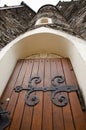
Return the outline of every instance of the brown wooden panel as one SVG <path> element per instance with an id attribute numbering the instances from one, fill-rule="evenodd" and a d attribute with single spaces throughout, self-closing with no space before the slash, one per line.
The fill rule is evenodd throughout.
<path id="1" fill-rule="evenodd" d="M 63 112 L 62 107 L 57 107 L 57 106 L 53 104 L 53 112 L 52 110 L 53 114 L 53 130 L 57 130 L 58 127 L 58 130 L 64 130 L 64 125 Z M 58 60 L 54 59 L 52 59 L 51 62 L 51 80 L 54 76 L 59 75 L 59 73 L 57 69 Z"/>
<path id="2" fill-rule="evenodd" d="M 71 107 L 69 101 L 68 104 L 64 107 L 63 108 L 63 112 L 64 124 L 65 130 L 75 130 L 73 121 L 71 111 Z M 65 76 L 65 75 L 62 62 L 62 59 L 58 59 L 57 62 L 57 68 L 59 75 L 60 75 L 64 76 L 65 79 Z M 68 98 L 69 98 L 67 93 L 65 92 L 61 93 L 63 94 Z M 66 84 L 66 80 L 63 84 L 64 86 Z"/>
<path id="3" fill-rule="evenodd" d="M 79 102 L 78 96 L 77 96 L 76 92 L 72 92 L 68 94 L 66 92 L 62 92 L 56 95 L 57 96 L 61 94 L 63 94 L 68 97 L 69 101 L 69 103 L 64 107 L 59 107 L 53 104 L 51 100 L 51 93 L 50 91 L 44 92 L 41 91 L 37 92 L 37 91 L 32 93 L 31 95 L 37 95 L 40 101 L 36 106 L 32 107 L 26 105 L 24 101 L 26 91 L 22 91 L 21 93 L 15 93 L 14 88 L 19 85 L 23 86 L 24 88 L 28 87 L 28 82 L 30 78 L 36 76 L 40 76 L 42 80 L 39 84 L 31 83 L 34 85 L 32 86 L 39 87 L 45 86 L 47 87 L 51 86 L 51 80 L 54 76 L 59 75 L 61 75 L 65 77 L 65 82 L 60 84 L 61 85 L 67 84 L 72 85 L 77 85 L 77 81 L 71 65 L 69 60 L 67 59 L 42 59 L 38 60 L 22 60 L 19 62 L 18 63 L 12 76 L 2 97 L 1 101 L 5 101 L 7 99 L 6 98 L 10 97 L 10 101 L 7 103 L 6 104 L 4 103 L 3 107 L 9 111 L 10 111 L 11 122 L 10 126 L 5 129 L 8 130 L 85 130 L 86 128 L 86 123 L 85 119 L 86 117 L 85 112 L 82 111 L 81 106 Z"/>
<path id="4" fill-rule="evenodd" d="M 33 107 L 28 107 L 30 106 L 25 105 L 25 109 L 23 115 L 24 113 L 23 118 L 21 125 L 21 130 L 25 130 L 23 129 L 27 130 L 30 130 L 32 126 L 33 115 L 34 109 Z M 28 79 L 32 77 L 37 76 L 39 64 L 39 62 L 40 61 L 36 60 L 34 62 L 33 60 L 33 65 L 30 77 L 28 77 Z M 36 94 L 35 93 L 35 92 L 31 94 L 32 95 Z M 33 83 L 33 85 L 34 85 L 34 84 Z"/>
<path id="5" fill-rule="evenodd" d="M 42 124 L 42 118 L 43 104 L 43 92 L 36 92 L 36 94 L 38 97 L 40 102 L 34 107 L 33 119 L 32 122 L 32 129 L 30 130 L 41 130 Z M 40 76 L 42 81 L 41 82 L 41 83 L 36 86 L 40 87 L 43 86 L 44 76 L 44 60 L 40 60 L 38 74 L 38 76 Z"/>
<path id="6" fill-rule="evenodd" d="M 17 63 L 17 64 L 10 79 L 3 94 L 1 98 L 1 102 L 3 102 L 3 108 L 6 109 L 9 103 L 9 102 L 6 101 L 7 98 L 11 99 L 11 98 L 13 91 L 14 88 L 18 78 L 20 72 L 22 68 L 24 60 L 23 62 L 23 60 L 19 60 Z M 6 130 L 9 130 L 9 127 L 7 127 Z M 11 114 L 11 111 L 10 112 Z"/>
<path id="7" fill-rule="evenodd" d="M 12 121 L 10 128 L 11 127 L 11 130 L 16 129 L 18 127 L 19 123 L 17 124 L 18 121 L 18 117 L 17 120 L 15 120 L 15 122 L 14 122 L 14 117 L 15 117 L 15 108 L 17 110 L 16 106 L 18 105 L 19 102 L 18 102 L 18 99 L 20 94 L 17 93 L 15 93 L 15 91 L 12 92 L 12 94 L 10 101 L 7 107 L 7 110 L 10 111 L 10 117 Z M 20 72 L 17 81 L 16 81 L 15 88 L 16 86 L 22 85 L 23 79 L 24 79 L 25 73 L 26 72 L 26 68 L 27 68 L 27 62 L 26 61 L 24 61 L 23 65 L 22 65 L 22 68 Z M 19 114 L 18 115 L 19 111 L 17 111 L 18 112 L 16 116 L 18 116 L 19 117 Z M 19 110 L 21 110 L 20 107 Z M 23 101 L 22 102 L 23 102 Z M 20 102 L 21 103 L 21 102 Z M 17 124 L 17 125 L 16 124 Z"/>
<path id="8" fill-rule="evenodd" d="M 33 109 L 32 108 L 27 106 L 26 104 L 24 107 L 24 111 L 23 111 L 21 124 L 20 129 L 23 130 L 25 129 L 26 130 L 30 129 L 32 116 L 32 111 Z M 28 83 L 29 79 L 31 76 L 32 71 L 33 67 L 33 63 L 34 65 L 33 60 L 32 62 L 30 59 L 29 64 L 27 68 L 27 70 L 24 81 L 23 86 L 28 87 Z M 23 97 L 23 101 L 24 103 L 24 99 Z M 25 93 L 26 93 L 26 92 L 25 91 Z"/>
<path id="9" fill-rule="evenodd" d="M 52 105 L 50 97 L 51 95 L 50 94 L 52 93 L 48 92 L 45 92 L 44 95 L 43 103 L 44 101 L 43 108 L 43 119 L 42 130 L 52 130 Z M 50 62 L 47 58 L 45 61 L 44 77 L 44 86 L 50 86 L 51 84 L 50 79 L 51 81 L 50 72 Z"/>
<path id="10" fill-rule="evenodd" d="M 11 124 L 10 129 L 19 129 L 21 124 L 21 121 L 24 109 L 24 99 L 25 93 L 23 90 L 19 95 L 16 106 L 13 118 L 13 120 Z M 22 86 L 25 88 L 27 85 L 28 82 L 27 71 L 29 76 L 29 72 L 32 70 L 30 68 L 30 71 L 28 71 L 29 69 L 29 64 L 27 60 L 26 59 L 25 65 L 26 63 L 26 67 L 24 71 L 26 71 L 24 73 L 24 77 L 22 81 Z M 16 127 L 15 122 L 18 122 L 18 124 Z M 26 83 L 26 81 L 27 81 L 27 82 Z M 20 110 L 20 108 L 21 108 L 21 109 Z"/>
<path id="11" fill-rule="evenodd" d="M 20 72 L 22 68 L 23 60 L 22 60 L 18 62 L 11 77 L 9 81 L 3 94 L 1 98 L 1 100 L 3 104 L 4 109 L 6 109 L 6 108 L 8 104 L 9 103 L 5 100 L 8 98 L 10 99 L 11 95 L 12 95 L 13 89 L 14 88 L 18 78 Z"/>
<path id="12" fill-rule="evenodd" d="M 76 130 L 86 130 L 86 125 L 82 110 L 80 105 L 79 100 L 77 96 L 76 92 L 73 92 L 69 93 L 69 96 L 71 108 L 72 113 L 71 113 L 73 116 L 74 125 Z M 71 69 L 72 67 L 68 59 L 64 59 L 62 60 L 65 76 L 67 85 L 68 84 L 77 85 L 77 83 L 75 79 L 75 75 L 74 74 L 73 69 Z"/>

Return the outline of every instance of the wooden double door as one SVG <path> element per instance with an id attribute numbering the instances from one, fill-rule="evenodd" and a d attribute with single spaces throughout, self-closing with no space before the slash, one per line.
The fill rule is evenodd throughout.
<path id="1" fill-rule="evenodd" d="M 11 121 L 10 125 L 5 129 L 8 130 L 86 130 L 86 122 L 85 117 L 86 119 L 86 113 L 82 111 L 81 107 L 76 91 L 69 92 L 59 91 L 60 92 L 55 95 L 55 101 L 58 100 L 59 105 L 55 105 L 53 101 L 53 93 L 52 87 L 61 86 L 71 85 L 76 86 L 78 85 L 77 82 L 73 69 L 69 60 L 70 59 L 63 58 L 59 58 L 55 59 L 49 59 L 29 60 L 19 60 L 12 75 L 5 90 L 1 99 L 3 103 L 3 107 L 4 109 L 9 111 L 10 113 L 10 117 Z M 23 90 L 20 92 L 15 92 L 14 88 L 18 87 L 16 86 L 22 86 L 23 88 L 32 87 L 41 88 L 41 90 L 44 86 L 45 89 L 39 91 L 35 90 L 31 93 L 27 94 L 29 90 Z M 26 101 L 26 95 L 29 103 L 30 101 L 32 104 L 31 106 L 28 105 Z M 37 77 L 41 77 L 41 81 L 37 81 Z M 63 103 L 63 99 L 66 103 L 62 106 L 59 106 Z M 38 98 L 38 103 L 33 104 L 32 101 L 33 102 L 37 101 Z M 67 100 L 66 102 L 64 97 L 66 96 Z M 29 100 L 29 96 L 33 98 Z M 28 81 L 32 78 L 31 82 Z"/>

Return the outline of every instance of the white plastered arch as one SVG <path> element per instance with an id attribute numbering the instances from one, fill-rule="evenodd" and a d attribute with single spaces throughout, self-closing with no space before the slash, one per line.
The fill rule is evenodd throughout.
<path id="1" fill-rule="evenodd" d="M 21 35 L 6 46 L 0 53 L 0 96 L 1 96 L 11 75 L 16 63 L 18 59 L 22 59 L 27 57 L 33 54 L 44 52 L 50 53 L 54 53 L 64 57 L 68 57 L 70 59 L 74 69 L 79 85 L 83 93 L 85 101 L 86 103 L 86 79 L 85 81 L 86 75 L 86 41 L 85 41 L 61 31 L 58 31 L 51 29 L 43 27 L 37 29 L 35 29 L 31 31 L 27 32 L 22 35 Z"/>

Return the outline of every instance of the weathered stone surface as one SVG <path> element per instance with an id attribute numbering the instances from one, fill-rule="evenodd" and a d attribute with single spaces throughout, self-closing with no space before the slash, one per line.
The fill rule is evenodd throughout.
<path id="1" fill-rule="evenodd" d="M 25 4 L 23 2 L 20 6 L 16 7 L 8 7 L 10 8 L 6 7 L 0 8 L 0 31 L 1 29 L 0 34 L 0 47 L 3 47 L 8 43 L 21 34 L 25 32 L 28 28 L 29 23 L 32 19 L 36 13 L 30 8 Z"/>
<path id="2" fill-rule="evenodd" d="M 57 4 L 57 8 L 60 10 L 63 15 L 67 20 L 70 25 L 76 33 L 82 37 L 82 38 L 86 40 L 86 0 L 79 0 L 75 1 L 73 0 L 70 2 L 61 2 L 61 1 Z"/>
<path id="3" fill-rule="evenodd" d="M 57 30 L 61 30 L 78 37 L 82 38 L 86 40 L 86 0 L 78 0 L 76 1 L 72 0 L 69 2 L 63 2 L 59 1 L 59 2 L 56 6 L 50 5 L 46 5 L 40 8 L 38 12 L 36 13 L 24 3 L 22 2 L 20 6 L 12 7 L 6 7 L 0 8 L 0 48 L 2 48 L 18 36 L 23 33 L 29 30 L 30 30 L 43 26 L 50 28 L 56 29 Z M 47 24 L 41 24 L 36 25 L 37 20 L 41 18 L 44 17 L 50 18 L 52 19 L 52 23 L 51 24 L 45 23 Z"/>
<path id="4" fill-rule="evenodd" d="M 78 9 L 72 17 L 73 18 L 70 18 L 69 22 L 72 27 L 73 27 L 76 32 L 86 40 L 86 0 L 80 0 L 79 2 Z"/>
<path id="5" fill-rule="evenodd" d="M 53 28 L 53 29 L 65 31 L 71 34 L 72 34 L 76 35 L 75 34 L 73 30 L 66 20 L 62 15 L 60 11 L 55 7 L 57 6 L 50 5 L 46 5 L 40 8 L 35 16 L 31 21 L 29 25 L 29 30 L 40 27 L 40 26 L 44 26 L 49 28 Z M 37 20 L 41 18 L 45 18 L 43 17 L 50 18 L 52 19 L 52 23 L 51 24 L 47 24 L 46 22 L 46 24 L 36 25 Z"/>

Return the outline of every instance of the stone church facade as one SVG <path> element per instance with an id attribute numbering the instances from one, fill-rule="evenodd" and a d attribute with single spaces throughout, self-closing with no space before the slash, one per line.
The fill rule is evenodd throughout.
<path id="1" fill-rule="evenodd" d="M 29 7 L 22 1 L 21 5 L 8 7 L 6 5 L 0 9 L 0 130 L 6 129 L 11 130 L 73 130 L 86 130 L 86 0 L 72 0 L 69 2 L 63 2 L 59 1 L 56 6 L 50 5 L 50 4 L 42 6 L 37 13 Z"/>
<path id="2" fill-rule="evenodd" d="M 52 28 L 56 30 L 62 30 L 68 33 L 86 40 L 86 0 L 73 1 L 73 0 L 69 2 L 61 2 L 60 0 L 56 6 L 50 5 L 46 5 L 40 8 L 37 13 L 29 7 L 23 2 L 22 1 L 21 5 L 12 7 L 8 7 L 5 5 L 4 7 L 0 8 L 0 48 L 2 48 L 10 42 L 21 34 L 22 34 L 27 31 L 30 30 L 37 28 L 41 26 L 46 26 L 44 27 Z M 45 18 L 50 19 L 51 22 L 45 22 L 45 24 L 40 24 L 40 22 L 36 23 L 40 18 Z"/>

